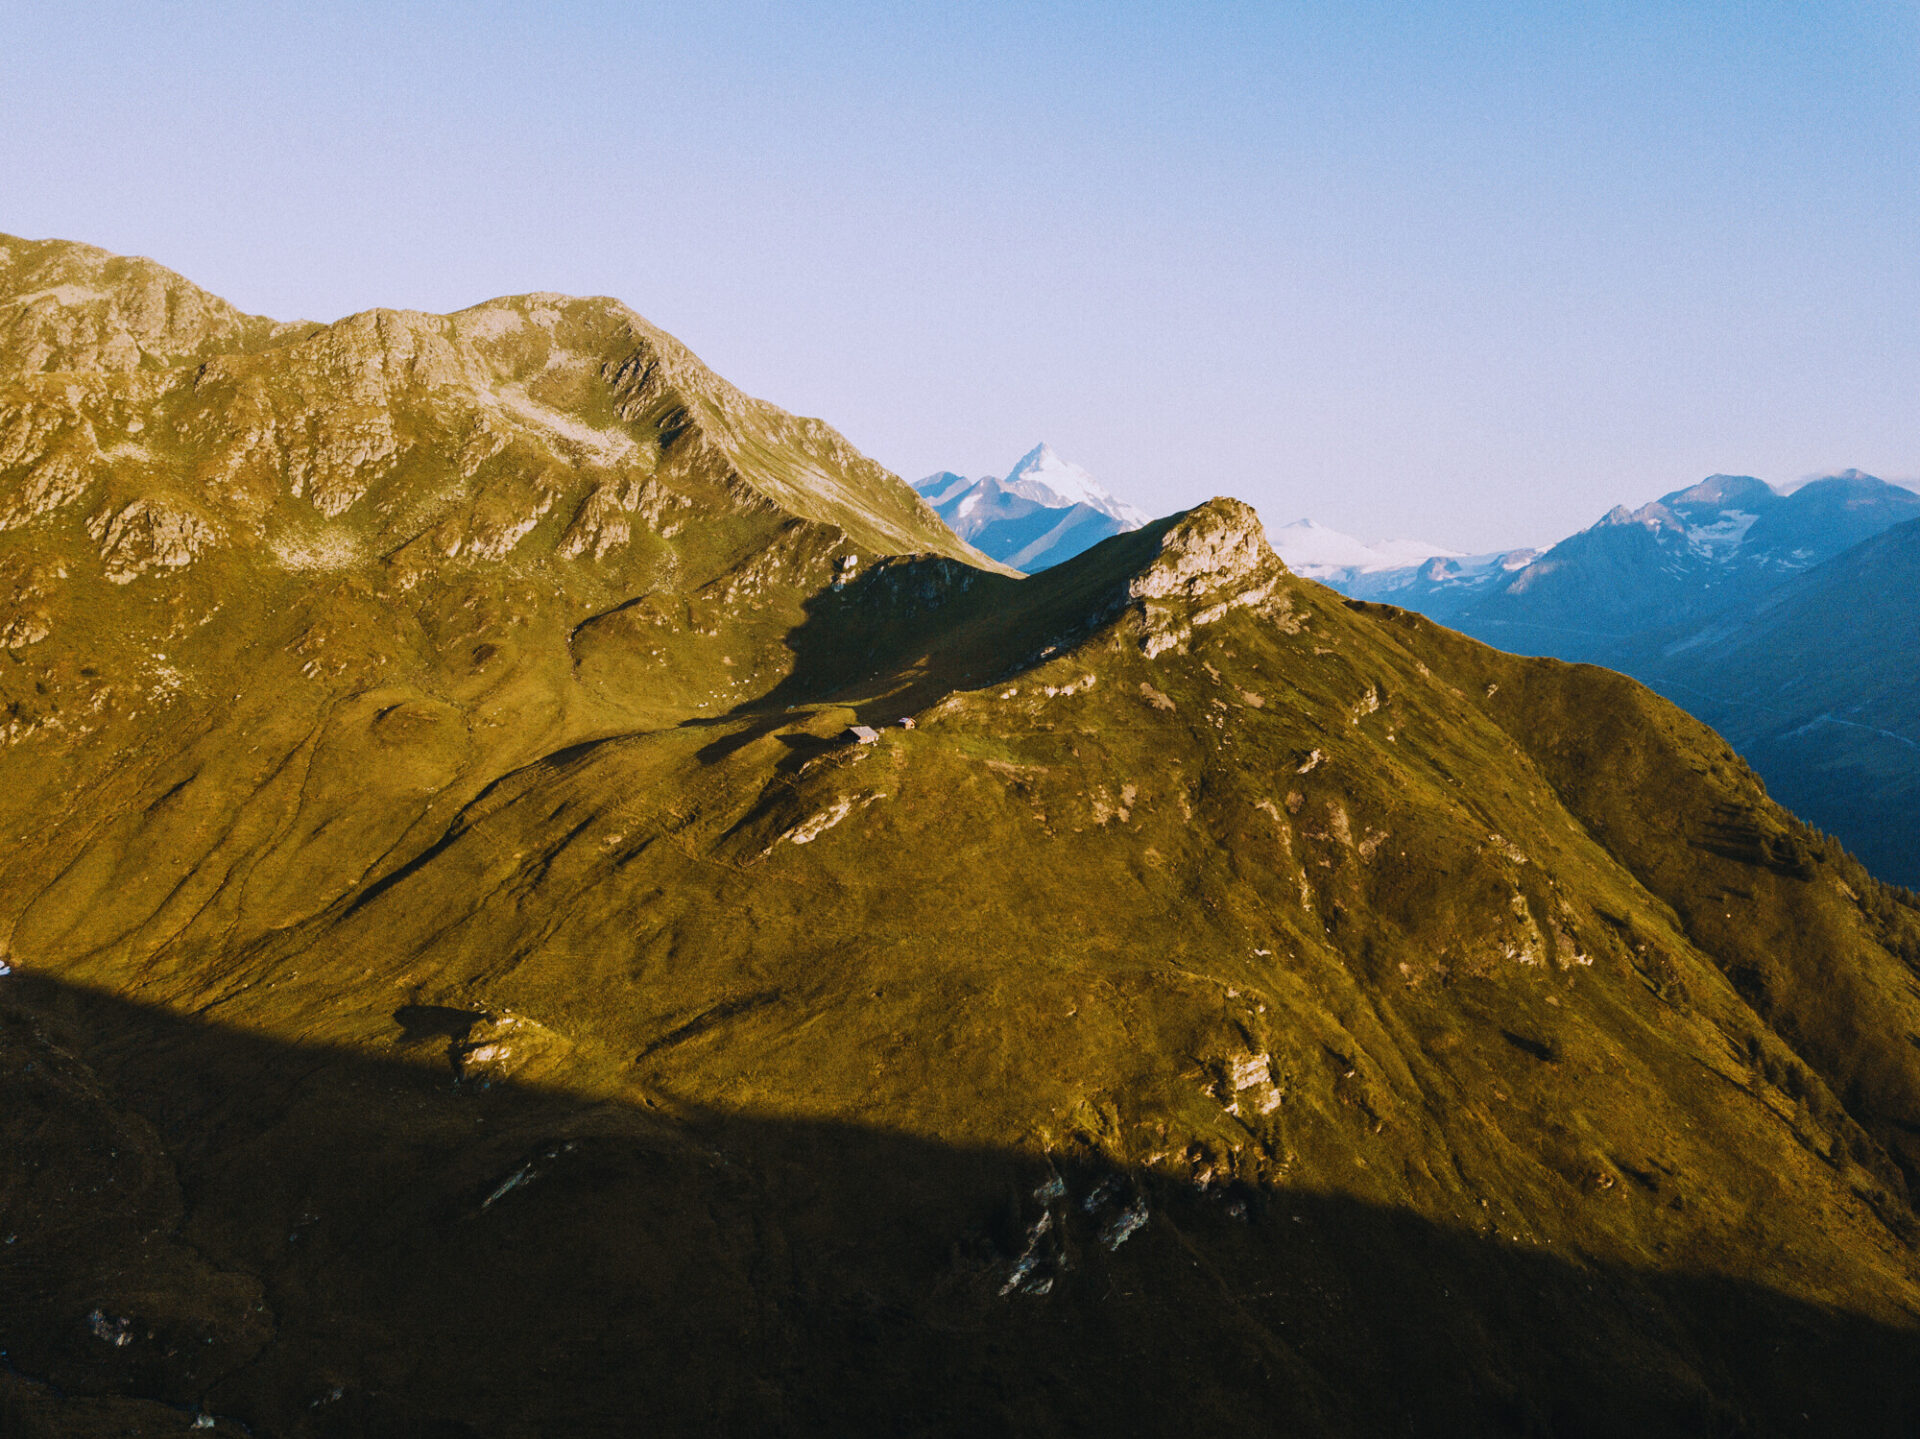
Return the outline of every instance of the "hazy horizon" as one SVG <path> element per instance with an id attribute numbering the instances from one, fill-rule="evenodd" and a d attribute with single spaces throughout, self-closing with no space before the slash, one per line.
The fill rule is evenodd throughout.
<path id="1" fill-rule="evenodd" d="M 1281 523 L 1304 514 L 1361 537 L 1410 536 L 1468 551 L 1541 543 L 1715 472 L 1755 474 L 1778 485 L 1851 467 L 1910 484 L 1920 472 L 1920 262 L 1920 12 L 1911 6 L 1608 7 L 1603 16 L 1526 6 L 1359 7 L 1335 18 L 1308 7 L 1052 10 L 962 5 L 924 14 L 845 4 L 676 11 L 575 4 L 529 16 L 493 6 L 355 6 L 236 20 L 208 6 L 106 7 L 82 31 L 54 13 L 9 17 L 0 33 L 0 229 L 146 254 L 251 311 L 325 320 L 380 304 L 442 311 L 529 289 L 619 295 L 749 392 L 826 420 L 902 476 L 999 473 L 1042 438 L 1121 497 L 1158 513 L 1231 492 Z"/>
<path id="2" fill-rule="evenodd" d="M 1856 467 L 1843 467 L 1836 470 L 1807 475 L 1784 481 L 1761 476 L 1748 476 L 1768 482 L 1778 493 L 1787 494 L 1823 479 L 1840 477 Z M 944 473 L 952 473 L 976 482 L 986 478 L 1003 480 L 1011 465 L 1003 465 L 999 471 L 988 470 L 973 474 L 943 468 L 924 475 L 903 475 L 904 480 L 916 485 Z M 1328 524 L 1318 514 L 1306 513 L 1290 515 L 1261 511 L 1262 522 L 1269 527 L 1289 525 L 1311 520 L 1337 530 L 1340 526 Z M 1630 509 L 1636 509 L 1675 491 L 1729 472 L 1716 472 L 1698 477 L 1655 494 L 1618 501 Z M 1426 540 L 1426 536 L 1395 533 L 1354 533 L 1351 538 L 1371 543 L 1399 540 Z M 1537 542 L 1517 541 L 1488 547 L 1486 552 L 1527 548 L 1533 543 L 1543 547 L 1567 536 L 1562 534 Z M 1908 478 L 1873 476 L 1889 483 L 1920 493 L 1920 481 Z M 1603 517 L 1596 515 L 1575 529 L 1586 529 Z M 1130 502 L 1129 495 L 1120 492 L 1114 498 Z M 1061 455 L 1062 459 L 1072 462 L 1073 456 Z M 1051 444 L 1043 439 L 1039 444 Z"/>

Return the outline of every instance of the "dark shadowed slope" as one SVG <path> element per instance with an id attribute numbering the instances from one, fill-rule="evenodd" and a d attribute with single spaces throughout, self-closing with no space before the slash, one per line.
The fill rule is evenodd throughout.
<path id="1" fill-rule="evenodd" d="M 0 1316 L 0 1428 L 19 1439 L 185 1435 L 204 1414 L 217 1434 L 397 1436 L 857 1433 L 949 1435 L 1186 1432 L 1199 1425 L 1245 1434 L 1904 1434 L 1920 1415 L 1920 1355 L 1911 1332 L 1731 1278 L 1587 1259 L 1511 1233 L 1497 1209 L 1441 1223 L 1327 1190 L 1237 1171 L 1225 1154 L 1209 1155 L 1203 1184 L 1075 1142 L 1056 1150 L 952 1144 L 858 1124 L 702 1109 L 661 1095 L 641 1104 L 590 1102 L 540 1086 L 455 1084 L 448 1060 L 477 1020 L 454 1012 L 428 1033 L 403 1009 L 366 1048 L 300 1047 L 34 980 L 0 996 L 0 1132 L 33 1176 L 3 1191 L 9 1305 Z M 1618 1199 L 1656 1212 L 1687 1190 L 1656 1169 Z"/>

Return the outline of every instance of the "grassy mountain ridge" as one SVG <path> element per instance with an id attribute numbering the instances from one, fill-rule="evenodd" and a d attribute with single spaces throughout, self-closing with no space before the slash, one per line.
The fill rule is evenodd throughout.
<path id="1" fill-rule="evenodd" d="M 378 542 L 404 541 L 439 495 L 408 493 L 413 468 L 458 473 L 479 511 L 432 537 L 502 556 L 541 521 L 570 521 L 568 554 L 622 543 L 617 522 L 636 508 L 620 489 L 579 495 L 579 479 L 643 481 L 662 467 L 734 488 L 739 503 L 771 503 L 805 519 L 850 526 L 856 541 L 895 550 L 925 549 L 980 560 L 945 530 L 906 485 L 860 456 L 831 428 L 745 396 L 704 368 L 686 348 L 615 301 L 532 295 L 492 301 L 450 317 L 376 309 L 327 326 L 277 326 L 239 313 L 150 262 L 119 260 L 81 246 L 0 238 L 15 264 L 4 272 L 5 377 L 23 391 L 8 397 L 6 467 L 25 470 L 28 507 L 11 512 L 14 527 L 73 505 L 89 466 L 132 484 L 149 478 L 174 491 L 149 502 L 172 513 L 184 539 L 164 555 L 126 552 L 122 567 L 188 564 L 200 546 L 234 529 L 259 531 L 267 506 L 302 499 L 325 520 L 372 509 Z"/>
<path id="2" fill-rule="evenodd" d="M 1920 1287 L 1911 1186 L 1920 1175 L 1920 913 L 1774 804 L 1718 736 L 1617 674 L 1500 654 L 1401 611 L 1351 602 L 1285 572 L 1244 504 L 1217 499 L 1019 581 L 932 545 L 871 545 L 914 516 L 868 500 L 871 472 L 817 444 L 789 509 L 729 454 L 815 441 L 656 371 L 571 363 L 616 322 L 596 303 L 529 297 L 442 319 L 376 314 L 205 367 L 147 404 L 155 461 L 83 468 L 84 493 L 0 534 L 32 638 L 9 647 L 0 811 L 8 1136 L 43 1157 L 1 1195 L 16 1414 L 79 1426 L 85 1403 L 196 1403 L 272 1434 L 630 1432 L 635 1414 L 742 1429 L 1067 1432 L 1094 1422 L 1354 1432 L 1792 1433 L 1802 1412 L 1871 1433 L 1911 1426 Z M 182 562 L 135 563 L 85 526 L 139 485 L 221 528 Z M 122 1222 L 86 1197 L 122 1184 L 151 1197 Z M 34 493 L 38 460 L 0 473 L 0 501 Z"/>
<path id="3" fill-rule="evenodd" d="M 117 256 L 94 247 L 54 240 L 33 241 L 0 234 L 0 373 L 11 379 L 39 373 L 120 374 L 161 371 L 241 350 L 251 350 L 315 327 L 249 316 L 148 259 Z"/>

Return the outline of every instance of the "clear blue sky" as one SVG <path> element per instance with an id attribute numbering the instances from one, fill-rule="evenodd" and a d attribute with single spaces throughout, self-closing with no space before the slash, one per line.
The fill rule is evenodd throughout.
<path id="1" fill-rule="evenodd" d="M 803 5 L 36 5 L 0 5 L 0 231 L 73 238 L 156 258 L 250 310 L 325 320 L 378 304 L 442 310 L 531 288 L 617 295 L 682 338 L 732 381 L 792 409 L 822 416 L 909 479 L 937 468 L 998 473 L 1041 437 L 1146 508 L 1166 511 L 1222 491 L 1252 500 L 1274 523 L 1307 514 L 1366 536 L 1413 535 L 1469 549 L 1541 541 L 1718 469 L 1788 481 L 1850 464 L 1901 479 L 1920 476 L 1920 6 L 1905 4 Z"/>

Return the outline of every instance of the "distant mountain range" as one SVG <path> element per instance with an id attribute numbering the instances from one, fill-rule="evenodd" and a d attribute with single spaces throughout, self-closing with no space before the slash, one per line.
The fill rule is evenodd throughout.
<path id="1" fill-rule="evenodd" d="M 1386 601 L 1420 610 L 1503 648 L 1612 663 L 1645 632 L 1700 618 L 1768 593 L 1781 582 L 1908 518 L 1920 517 L 1920 495 L 1854 469 L 1784 492 L 1752 476 L 1716 475 L 1633 510 L 1618 505 L 1590 527 L 1542 551 L 1527 548 L 1465 557 L 1411 540 L 1370 547 L 1308 520 L 1284 528 L 1279 537 L 1305 531 L 1317 540 L 1311 564 L 1296 569 L 1357 598 Z M 1321 553 L 1342 557 L 1330 564 L 1317 562 Z M 1287 544 L 1275 547 L 1293 565 Z M 1391 563 L 1396 549 L 1409 558 Z"/>
<path id="2" fill-rule="evenodd" d="M 912 487 L 940 514 L 956 534 L 992 558 L 1026 573 L 1036 573 L 1081 553 L 1103 539 L 1144 526 L 1151 517 L 1111 495 L 1085 469 L 1061 458 L 1044 442 L 1027 453 L 1003 479 L 991 476 L 972 479 L 944 470 L 919 481 Z"/>
<path id="3" fill-rule="evenodd" d="M 1722 730 L 1791 807 L 1844 839 L 1884 876 L 1920 886 L 1920 828 L 1910 820 L 1920 789 L 1920 618 L 1911 577 L 1920 564 L 1920 494 L 1852 469 L 1784 492 L 1752 476 L 1715 475 L 1636 509 L 1616 507 L 1595 524 L 1547 549 L 1462 557 L 1438 553 L 1396 565 L 1380 563 L 1395 546 L 1368 547 L 1308 521 L 1280 530 L 1278 551 L 1293 565 L 1284 538 L 1303 530 L 1313 538 L 1308 565 L 1295 567 L 1350 596 L 1412 608 L 1505 650 L 1608 665 L 1641 679 Z"/>

